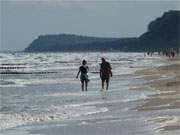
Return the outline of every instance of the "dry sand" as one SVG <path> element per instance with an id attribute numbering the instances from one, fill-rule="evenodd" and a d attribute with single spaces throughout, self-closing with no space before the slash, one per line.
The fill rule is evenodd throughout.
<path id="1" fill-rule="evenodd" d="M 158 90 L 158 94 L 152 95 L 148 97 L 148 98 L 144 100 L 142 105 L 138 106 L 136 109 L 139 111 L 149 111 L 147 112 L 153 111 L 160 110 L 162 111 L 168 109 L 179 109 L 180 107 L 180 64 L 173 64 L 175 65 L 162 66 L 158 68 L 156 68 L 145 70 L 138 71 L 137 74 L 145 76 L 143 78 L 149 81 L 148 82 L 146 85 L 148 85 L 152 88 L 156 90 Z M 180 130 L 180 113 L 179 116 L 171 116 L 167 117 L 159 116 L 150 120 L 161 125 L 163 125 L 160 130 L 166 131 L 175 130 Z M 177 61 L 180 59 L 176 59 Z"/>

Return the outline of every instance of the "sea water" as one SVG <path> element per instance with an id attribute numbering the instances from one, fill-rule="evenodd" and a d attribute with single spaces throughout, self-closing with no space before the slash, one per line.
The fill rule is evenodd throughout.
<path id="1" fill-rule="evenodd" d="M 80 124 L 90 124 L 94 122 L 99 123 L 109 123 L 121 121 L 125 121 L 131 125 L 129 120 L 137 119 L 138 117 L 145 121 L 146 115 L 140 117 L 136 111 L 128 111 L 135 107 L 139 104 L 138 100 L 145 98 L 149 95 L 153 94 L 158 91 L 149 90 L 148 86 L 141 90 L 131 90 L 131 88 L 137 88 L 143 85 L 146 81 L 134 74 L 135 71 L 148 68 L 156 67 L 167 64 L 167 61 L 157 55 L 152 57 L 148 56 L 145 57 L 143 53 L 0 53 L 0 70 L 1 74 L 0 81 L 0 130 L 4 132 L 10 129 L 15 129 L 19 127 L 38 124 L 53 123 L 58 123 L 63 124 L 64 122 L 68 126 L 67 120 L 70 121 L 76 121 L 80 120 Z M 100 67 L 101 57 L 105 58 L 111 63 L 113 76 L 110 80 L 110 87 L 108 91 L 101 91 L 101 83 L 98 72 Z M 79 67 L 83 59 L 87 60 L 87 63 L 89 67 L 89 71 L 88 75 L 90 80 L 87 92 L 81 92 L 80 81 L 75 78 Z M 134 133 L 138 131 L 132 128 Z"/>

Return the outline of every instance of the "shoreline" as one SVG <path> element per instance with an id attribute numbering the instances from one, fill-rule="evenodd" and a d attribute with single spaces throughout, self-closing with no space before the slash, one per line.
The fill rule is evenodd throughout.
<path id="1" fill-rule="evenodd" d="M 152 112 L 159 111 L 163 112 L 167 110 L 176 110 L 180 109 L 180 63 L 176 63 L 178 64 L 173 64 L 157 67 L 159 68 L 154 68 L 141 70 L 136 72 L 135 74 L 138 75 L 143 75 L 143 77 L 141 77 L 147 81 L 144 85 L 150 86 L 153 90 L 157 91 L 157 94 L 149 95 L 146 99 L 140 100 L 144 102 L 143 103 L 135 108 L 137 111 L 150 113 Z M 161 115 L 150 118 L 148 121 L 160 126 L 156 130 L 163 132 L 169 131 L 174 131 L 178 133 L 180 133 L 180 114 L 178 113 L 179 114 L 169 116 L 167 115 Z M 180 57 L 179 57 L 174 60 L 175 61 L 179 62 L 180 58 Z"/>
<path id="2" fill-rule="evenodd" d="M 60 134 L 79 135 L 84 134 L 105 135 L 114 134 L 133 135 L 131 134 L 153 135 L 157 132 L 158 135 L 163 130 L 170 134 L 176 135 L 177 129 L 179 128 L 178 123 L 178 119 L 179 113 L 177 113 L 177 109 L 179 109 L 178 104 L 174 103 L 174 97 L 175 99 L 179 92 L 172 87 L 177 87 L 178 82 L 174 79 L 178 73 L 177 67 L 179 67 L 176 60 L 172 60 L 163 59 L 160 57 L 143 57 L 143 55 L 136 54 L 134 59 L 131 54 L 120 57 L 121 54 L 116 56 L 112 55 L 111 59 L 128 62 L 128 73 L 123 70 L 126 65 L 119 63 L 114 63 L 117 68 L 118 73 L 124 73 L 115 75 L 112 79 L 111 86 L 109 91 L 100 92 L 99 87 L 100 81 L 98 76 L 93 76 L 95 80 L 91 80 L 92 86 L 88 93 L 81 93 L 79 85 L 79 80 L 75 80 L 69 79 L 69 74 L 63 74 L 66 81 L 59 83 L 62 79 L 59 75 L 48 78 L 42 79 L 39 83 L 35 83 L 32 77 L 33 81 L 29 80 L 29 76 L 22 81 L 31 81 L 32 86 L 30 85 L 26 88 L 21 88 L 23 93 L 27 88 L 29 92 L 25 91 L 25 95 L 14 95 L 15 98 L 11 103 L 17 103 L 17 108 L 25 111 L 18 114 L 15 111 L 15 117 L 6 117 L 10 126 L 14 123 L 13 127 L 8 128 L 3 131 L 3 134 L 7 135 L 12 134 L 25 134 L 29 135 L 36 134 L 55 135 Z M 162 83 L 162 87 L 166 86 L 162 81 L 167 80 L 169 90 L 162 90 L 158 89 L 160 82 Z M 99 113 L 92 113 L 104 108 L 108 109 L 108 111 L 103 111 Z M 27 104 L 23 100 L 28 98 L 31 104 Z M 58 81 L 58 85 L 50 82 L 51 80 Z M 40 103 L 35 108 L 32 104 Z M 5 104 L 5 109 L 12 104 Z M 19 86 L 11 90 L 19 90 Z M 36 90 L 36 92 L 32 94 L 31 90 Z M 19 101 L 22 105 L 18 107 Z M 165 64 L 169 66 L 163 66 L 159 67 L 161 65 L 165 65 Z M 70 81 L 73 85 L 68 85 Z M 31 112 L 33 108 L 36 112 Z M 4 91 L 8 94 L 5 87 Z M 138 67 L 136 68 L 137 63 L 139 63 Z M 168 97 L 173 94 L 172 98 Z M 69 73 L 69 67 L 67 69 L 68 73 Z M 74 73 L 74 69 L 70 73 Z M 31 98 L 33 94 L 35 98 Z M 158 67 L 160 68 L 151 68 L 153 67 Z M 134 73 L 136 69 L 137 74 Z M 130 58 L 126 58 L 128 55 Z M 147 64 L 143 63 L 147 61 Z M 165 102 L 163 98 L 166 98 Z M 71 90 L 73 91 L 66 91 Z M 71 117 L 76 116 L 78 117 Z"/>

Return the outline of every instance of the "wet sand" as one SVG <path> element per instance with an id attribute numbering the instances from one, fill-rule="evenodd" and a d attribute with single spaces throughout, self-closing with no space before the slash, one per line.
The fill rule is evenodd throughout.
<path id="1" fill-rule="evenodd" d="M 144 85 L 148 85 L 155 90 L 159 92 L 158 93 L 150 96 L 144 100 L 143 99 L 143 104 L 135 108 L 139 111 L 147 112 L 156 111 L 160 111 L 162 112 L 166 110 L 180 109 L 180 64 L 172 64 L 174 65 L 163 66 L 156 68 L 149 69 L 136 72 L 136 74 L 143 75 L 143 78 L 148 82 Z M 180 133 L 180 113 L 177 115 L 163 117 L 165 116 L 160 116 L 150 119 L 149 121 L 162 125 L 159 130 L 162 131 L 172 131 L 178 130 L 178 133 Z M 175 60 L 179 61 L 180 59 L 176 58 Z"/>

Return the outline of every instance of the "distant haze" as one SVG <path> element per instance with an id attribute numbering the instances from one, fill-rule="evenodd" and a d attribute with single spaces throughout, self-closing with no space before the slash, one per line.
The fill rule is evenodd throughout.
<path id="1" fill-rule="evenodd" d="M 139 36 L 146 31 L 148 23 L 158 17 L 162 16 L 163 13 L 169 10 L 178 10 L 180 5 L 178 0 L 148 0 L 126 0 L 128 1 L 122 0 L 70 0 L 64 1 L 66 0 L 0 0 L 0 15 L 1 31 L 0 36 L 1 44 L 0 51 L 4 51 L 8 50 L 15 51 L 20 51 L 27 47 L 30 43 L 40 35 L 51 34 L 55 34 L 66 33 L 82 35 L 102 37 L 135 37 Z"/>

